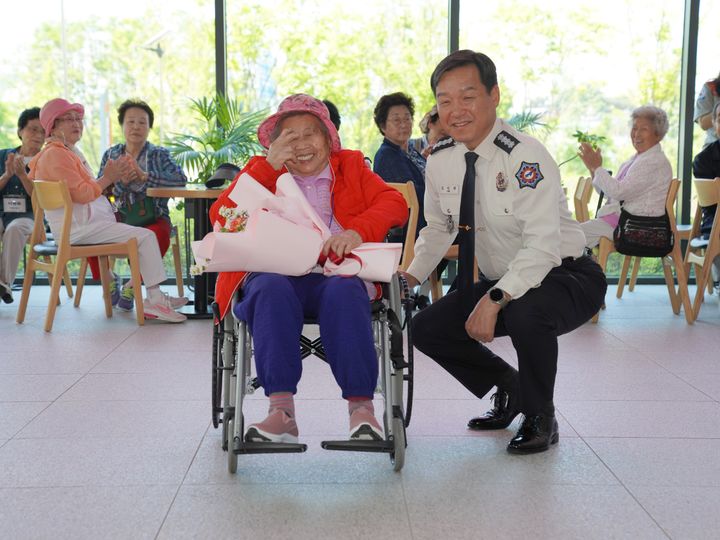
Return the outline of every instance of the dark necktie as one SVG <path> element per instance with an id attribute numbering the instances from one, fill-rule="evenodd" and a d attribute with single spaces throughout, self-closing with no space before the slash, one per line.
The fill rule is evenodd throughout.
<path id="1" fill-rule="evenodd" d="M 464 316 L 468 317 L 474 307 L 474 297 L 473 293 L 475 248 L 475 163 L 478 158 L 478 154 L 468 151 L 465 155 L 466 165 L 466 170 L 463 182 L 460 207 L 458 230 L 459 249 L 457 287 L 460 298 L 460 303 Z"/>

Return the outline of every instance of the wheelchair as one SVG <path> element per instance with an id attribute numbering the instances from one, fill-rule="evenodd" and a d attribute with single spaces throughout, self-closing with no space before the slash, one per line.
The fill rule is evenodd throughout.
<path id="1" fill-rule="evenodd" d="M 322 441 L 322 449 L 333 450 L 388 453 L 395 471 L 400 471 L 404 465 L 406 444 L 406 430 L 411 420 L 413 388 L 413 360 L 411 314 L 414 307 L 405 278 L 395 273 L 391 282 L 382 284 L 382 299 L 371 301 L 373 336 L 379 367 L 379 379 L 375 392 L 381 394 L 384 404 L 383 420 L 384 440 L 350 440 Z M 232 308 L 222 321 L 217 304 L 212 304 L 216 323 L 213 327 L 212 368 L 212 422 L 216 429 L 222 424 L 222 447 L 227 453 L 229 473 L 236 473 L 238 454 L 279 453 L 294 453 L 307 451 L 306 444 L 267 442 L 248 442 L 244 440 L 245 422 L 243 411 L 243 399 L 261 386 L 253 373 L 254 367 L 252 337 L 245 322 L 236 320 Z M 321 338 L 311 339 L 302 335 L 299 344 L 302 359 L 311 355 L 326 360 Z M 403 333 L 403 329 L 407 329 L 407 349 Z M 317 323 L 313 320 L 305 319 L 305 325 Z"/>

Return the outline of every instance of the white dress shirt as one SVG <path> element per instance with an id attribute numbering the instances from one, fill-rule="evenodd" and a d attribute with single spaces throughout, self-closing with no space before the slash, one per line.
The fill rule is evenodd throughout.
<path id="1" fill-rule="evenodd" d="M 497 119 L 490 133 L 474 151 L 480 156 L 476 162 L 475 211 L 475 253 L 481 273 L 491 280 L 499 280 L 497 286 L 514 298 L 519 298 L 531 288 L 539 286 L 550 270 L 560 265 L 563 258 L 583 255 L 585 237 L 577 222 L 572 218 L 561 186 L 559 170 L 554 160 L 539 141 L 516 130 L 502 120 Z M 427 226 L 422 229 L 415 247 L 415 257 L 407 271 L 420 281 L 424 281 L 445 254 L 457 234 L 462 184 L 465 172 L 465 153 L 469 151 L 465 144 L 458 143 L 434 152 L 428 159 L 426 171 L 425 214 Z M 523 170 L 528 173 L 530 181 L 521 182 Z"/>

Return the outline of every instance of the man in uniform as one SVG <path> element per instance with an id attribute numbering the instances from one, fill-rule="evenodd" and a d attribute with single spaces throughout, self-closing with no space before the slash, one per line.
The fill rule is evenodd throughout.
<path id="1" fill-rule="evenodd" d="M 513 453 L 542 452 L 558 441 L 558 428 L 554 413 L 553 397 L 558 351 L 557 336 L 577 328 L 599 310 L 607 285 L 601 268 L 584 254 L 585 238 L 577 222 L 572 219 L 562 190 L 558 167 L 544 147 L 536 140 L 517 131 L 495 116 L 500 97 L 494 63 L 484 54 L 462 49 L 440 61 L 430 80 L 441 121 L 452 138 L 436 145 L 427 163 L 425 205 L 426 227 L 420 232 L 414 258 L 406 274 L 411 287 L 424 280 L 441 259 L 457 235 L 460 248 L 458 288 L 418 314 L 413 321 L 414 345 L 442 366 L 480 399 L 496 386 L 492 411 L 470 421 L 468 427 L 476 430 L 505 429 L 521 411 L 525 415 L 518 433 L 510 442 L 507 450 Z M 518 371 L 484 346 L 496 336 L 510 336 L 518 357 Z M 473 261 L 476 257 L 481 275 L 479 282 L 473 282 Z"/>

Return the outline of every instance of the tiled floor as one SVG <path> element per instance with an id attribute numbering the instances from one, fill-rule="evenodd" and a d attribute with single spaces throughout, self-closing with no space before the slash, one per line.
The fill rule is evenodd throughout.
<path id="1" fill-rule="evenodd" d="M 346 410 L 327 368 L 315 359 L 308 359 L 296 404 L 301 436 L 310 449 L 301 455 L 240 456 L 237 475 L 228 475 L 218 432 L 210 426 L 210 321 L 195 321 L 180 325 L 149 324 L 139 329 L 130 314 L 118 313 L 106 321 L 97 288 L 88 289 L 78 310 L 63 297 L 51 335 L 42 331 L 48 288 L 34 289 L 26 324 L 15 325 L 16 306 L 0 305 L 0 538 L 209 538 L 298 539 L 389 538 L 398 539 L 561 538 L 719 538 L 720 523 L 720 313 L 717 296 L 708 299 L 695 326 L 671 313 L 664 286 L 641 286 L 618 302 L 611 287 L 599 325 L 588 324 L 561 340 L 556 396 L 561 432 L 560 444 L 544 454 L 523 457 L 507 455 L 505 446 L 518 424 L 500 432 L 474 433 L 465 430 L 466 419 L 487 409 L 428 359 L 417 354 L 415 408 L 404 470 L 394 473 L 387 455 L 326 452 L 319 442 L 346 432 Z M 264 400 L 252 399 L 245 410 L 250 419 L 263 413 Z M 492 348 L 510 360 L 514 354 L 507 340 L 497 340 Z"/>

